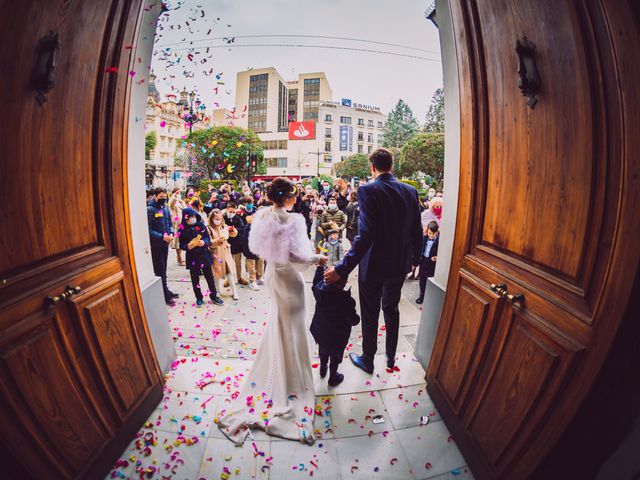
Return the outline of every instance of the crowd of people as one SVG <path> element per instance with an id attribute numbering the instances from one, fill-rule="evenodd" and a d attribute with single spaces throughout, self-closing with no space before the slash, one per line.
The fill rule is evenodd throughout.
<path id="1" fill-rule="evenodd" d="M 170 291 L 166 278 L 167 261 L 169 250 L 175 250 L 177 263 L 189 270 L 198 307 L 204 304 L 204 296 L 200 287 L 200 276 L 204 277 L 208 287 L 206 293 L 214 304 L 223 305 L 222 295 L 238 300 L 241 286 L 257 292 L 263 284 L 264 260 L 250 251 L 248 241 L 252 218 L 257 210 L 273 204 L 267 194 L 271 182 L 244 182 L 237 189 L 233 182 L 223 183 L 217 188 L 210 184 L 201 192 L 190 186 L 186 191 L 176 188 L 168 192 L 162 187 L 147 190 L 148 220 L 154 273 L 162 279 L 166 303 L 173 306 L 178 295 Z M 295 202 L 291 210 L 304 216 L 308 235 L 314 246 L 316 254 L 327 255 L 329 266 L 336 265 L 343 257 L 358 233 L 358 223 L 360 212 L 357 187 L 342 179 L 326 180 L 317 183 L 317 189 L 308 181 L 295 183 Z M 419 267 L 411 272 L 408 278 L 420 280 L 420 293 L 416 303 L 422 303 L 427 279 L 434 272 L 437 259 L 437 238 L 442 215 L 442 194 L 431 188 L 425 198 L 419 199 L 424 237 L 423 259 Z"/>
<path id="2" fill-rule="evenodd" d="M 362 354 L 350 353 L 349 357 L 354 366 L 373 375 L 379 332 L 378 326 L 380 311 L 384 314 L 386 366 L 388 372 L 394 372 L 400 321 L 399 301 L 406 278 L 419 279 L 420 291 L 416 303 L 422 303 L 428 277 L 433 276 L 437 260 L 443 196 L 431 188 L 426 198 L 419 198 L 419 191 L 393 176 L 393 155 L 386 149 L 377 149 L 369 157 L 372 182 L 354 186 L 343 179 L 295 182 L 281 176 L 270 182 L 209 184 L 204 191 L 156 188 L 147 192 L 148 218 L 153 263 L 156 275 L 161 277 L 167 304 L 174 305 L 177 295 L 168 288 L 166 273 L 169 249 L 176 249 L 176 260 L 189 271 L 197 306 L 201 307 L 207 294 L 213 304 L 224 305 L 223 295 L 238 300 L 241 286 L 257 292 L 263 284 L 268 290 L 272 306 L 256 359 L 236 402 L 222 407 L 216 414 L 218 429 L 236 444 L 242 444 L 253 428 L 261 428 L 271 435 L 313 443 L 313 406 L 315 402 L 309 350 L 305 339 L 309 329 L 318 346 L 321 379 L 329 374 L 328 385 L 335 388 L 345 377 L 338 372 L 353 326 L 362 323 Z M 311 265 L 317 265 L 311 289 L 316 300 L 310 328 L 306 324 L 305 283 L 301 272 Z M 359 316 L 350 289 L 346 289 L 349 275 L 358 266 Z M 256 397 L 259 393 L 266 403 L 266 413 L 256 416 Z M 206 281 L 208 291 L 201 288 L 201 277 Z"/>

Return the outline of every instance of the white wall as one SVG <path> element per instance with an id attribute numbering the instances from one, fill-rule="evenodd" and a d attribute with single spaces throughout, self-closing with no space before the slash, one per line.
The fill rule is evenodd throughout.
<path id="1" fill-rule="evenodd" d="M 152 9 L 145 12 L 137 42 L 132 53 L 136 60 L 136 73 L 131 95 L 128 140 L 128 185 L 129 193 L 132 239 L 139 283 L 142 291 L 156 278 L 153 271 L 147 222 L 145 190 L 145 168 L 144 147 L 146 108 L 146 104 L 148 92 L 148 78 L 157 18 L 160 14 L 161 3 L 154 0 L 147 0 L 145 5 L 155 5 Z M 137 58 L 141 58 L 141 63 L 137 63 Z M 141 79 L 146 80 L 140 84 Z"/>
<path id="2" fill-rule="evenodd" d="M 460 169 L 460 99 L 455 45 L 453 27 L 447 0 L 436 0 L 436 11 L 441 49 L 445 97 L 444 103 L 445 111 L 445 143 L 443 207 L 442 223 L 438 251 L 438 260 L 432 281 L 445 291 L 448 278 L 454 238 L 457 210 Z"/>

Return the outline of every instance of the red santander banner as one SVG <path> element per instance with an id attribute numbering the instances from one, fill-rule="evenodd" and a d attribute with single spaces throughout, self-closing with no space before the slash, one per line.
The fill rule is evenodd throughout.
<path id="1" fill-rule="evenodd" d="M 291 122 L 289 125 L 289 140 L 311 140 L 315 139 L 315 122 L 311 121 L 306 121 L 302 122 Z"/>

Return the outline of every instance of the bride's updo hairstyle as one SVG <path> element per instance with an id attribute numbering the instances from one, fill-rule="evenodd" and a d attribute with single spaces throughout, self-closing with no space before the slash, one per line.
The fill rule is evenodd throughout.
<path id="1" fill-rule="evenodd" d="M 268 190 L 267 195 L 268 199 L 272 201 L 276 206 L 282 207 L 285 200 L 295 197 L 297 193 L 295 185 L 292 181 L 284 177 L 277 177 L 272 182 Z"/>

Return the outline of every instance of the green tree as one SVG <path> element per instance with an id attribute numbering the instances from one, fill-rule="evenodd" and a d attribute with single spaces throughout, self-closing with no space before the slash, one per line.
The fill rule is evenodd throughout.
<path id="1" fill-rule="evenodd" d="M 382 146 L 386 148 L 393 147 L 401 148 L 419 129 L 418 122 L 413 115 L 411 109 L 401 98 L 388 115 L 383 131 L 383 137 Z"/>
<path id="2" fill-rule="evenodd" d="M 444 133 L 444 92 L 443 88 L 438 88 L 434 93 L 432 97 L 430 106 L 426 115 L 424 129 L 425 132 L 438 133 Z"/>
<path id="3" fill-rule="evenodd" d="M 222 126 L 217 126 L 207 129 L 194 131 L 186 138 L 184 145 L 187 150 L 187 167 L 193 172 L 193 178 L 195 182 L 202 180 L 213 180 L 219 178 L 232 178 L 238 180 L 246 178 L 251 167 L 247 157 L 248 152 L 258 158 L 256 168 L 251 169 L 251 174 L 263 174 L 267 172 L 263 157 L 263 148 L 259 137 L 255 132 L 238 127 Z"/>
<path id="4" fill-rule="evenodd" d="M 398 163 L 397 174 L 401 177 L 409 177 L 421 174 L 430 175 L 438 185 L 442 185 L 444 170 L 444 134 L 440 133 L 427 133 L 421 132 L 412 137 L 402 148 Z"/>
<path id="5" fill-rule="evenodd" d="M 151 151 L 155 149 L 157 145 L 157 135 L 155 131 L 150 131 L 152 132 L 148 132 L 145 136 L 145 159 L 148 160 L 150 159 L 150 155 Z"/>
<path id="6" fill-rule="evenodd" d="M 340 177 L 353 178 L 351 177 L 367 178 L 370 174 L 370 163 L 366 154 L 360 153 L 348 156 L 342 161 L 336 164 L 334 167 L 335 174 Z"/>

